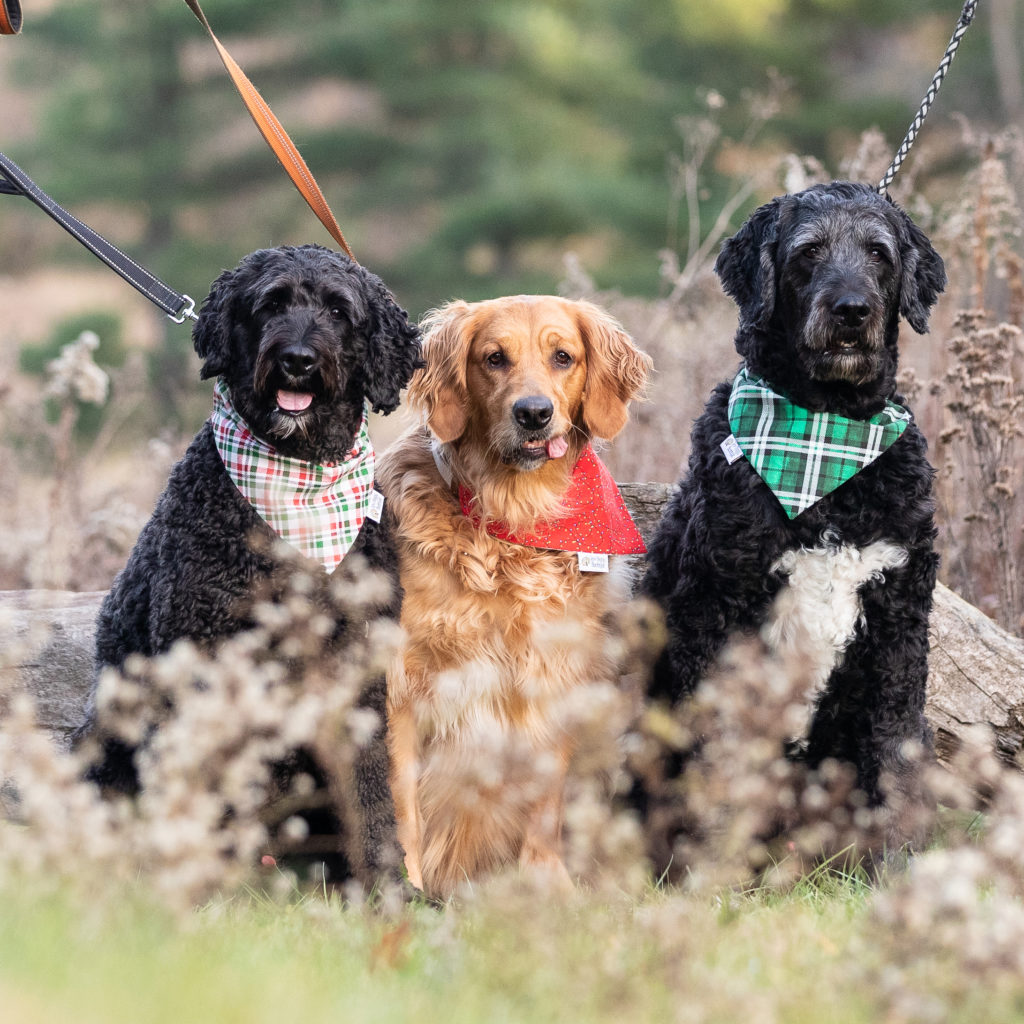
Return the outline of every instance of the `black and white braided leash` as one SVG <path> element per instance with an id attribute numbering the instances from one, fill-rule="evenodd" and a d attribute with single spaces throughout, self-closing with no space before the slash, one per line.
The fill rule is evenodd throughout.
<path id="1" fill-rule="evenodd" d="M 966 0 L 950 41 L 922 102 L 893 160 L 877 188 L 880 194 L 884 196 L 910 151 L 933 102 L 950 67 L 962 39 L 972 21 L 979 0 Z"/>

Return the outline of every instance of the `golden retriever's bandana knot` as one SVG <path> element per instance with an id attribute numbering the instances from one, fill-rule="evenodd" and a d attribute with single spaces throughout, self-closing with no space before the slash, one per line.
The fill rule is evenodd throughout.
<path id="1" fill-rule="evenodd" d="M 784 507 L 791 520 L 872 463 L 900 437 L 912 418 L 908 409 L 890 401 L 882 411 L 867 420 L 854 420 L 836 414 L 806 410 L 772 389 L 764 380 L 753 376 L 745 368 L 735 377 L 727 411 L 732 434 L 721 446 L 730 462 L 744 455 Z"/>
<path id="2" fill-rule="evenodd" d="M 574 467 L 564 501 L 565 513 L 556 520 L 538 524 L 535 533 L 514 533 L 502 522 L 487 522 L 487 533 L 498 539 L 533 548 L 596 554 L 646 554 L 644 542 L 631 517 L 611 474 L 588 443 Z M 480 516 L 475 512 L 473 494 L 460 483 L 459 498 L 462 511 L 475 525 L 480 526 Z"/>
<path id="3" fill-rule="evenodd" d="M 244 498 L 278 536 L 331 573 L 339 565 L 355 541 L 367 517 L 373 518 L 375 453 L 368 432 L 368 411 L 366 407 L 353 447 L 344 461 L 331 465 L 322 465 L 284 456 L 254 435 L 231 404 L 227 386 L 221 378 L 216 385 L 211 423 L 216 446 L 229 476 Z"/>

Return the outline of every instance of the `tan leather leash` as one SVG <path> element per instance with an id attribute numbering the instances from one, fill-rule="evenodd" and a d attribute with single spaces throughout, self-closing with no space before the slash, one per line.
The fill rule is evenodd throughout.
<path id="1" fill-rule="evenodd" d="M 14 35 L 20 33 L 22 22 L 22 15 L 19 0 L 0 0 L 0 34 Z"/>
<path id="2" fill-rule="evenodd" d="M 283 127 L 242 70 L 215 35 L 197 0 L 184 0 L 206 30 L 217 49 L 223 63 L 256 125 L 302 196 L 327 230 L 354 263 L 355 258 L 328 204 L 308 167 Z"/>

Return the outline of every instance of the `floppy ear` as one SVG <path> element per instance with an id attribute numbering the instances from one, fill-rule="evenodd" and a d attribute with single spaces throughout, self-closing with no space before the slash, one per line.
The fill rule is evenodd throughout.
<path id="1" fill-rule="evenodd" d="M 607 439 L 613 438 L 626 424 L 628 417 L 628 402 L 644 393 L 652 367 L 651 358 L 635 347 L 630 337 L 610 315 L 590 302 L 575 302 L 578 327 L 587 351 L 587 373 L 583 411 L 584 422 L 593 435 Z"/>
<path id="2" fill-rule="evenodd" d="M 734 235 L 725 241 L 714 265 L 714 270 L 719 277 L 726 292 L 739 305 L 741 325 L 762 328 L 767 328 L 774 310 L 776 289 L 775 268 L 778 223 L 782 201 L 787 197 L 777 197 L 754 212 Z"/>
<path id="3" fill-rule="evenodd" d="M 946 284 L 947 278 L 942 258 L 932 246 L 926 235 L 902 210 L 896 207 L 904 229 L 900 234 L 902 273 L 900 288 L 900 312 L 917 334 L 927 334 L 929 313 Z"/>
<path id="4" fill-rule="evenodd" d="M 459 299 L 427 313 L 421 322 L 423 333 L 423 366 L 413 375 L 408 396 L 410 404 L 426 413 L 428 425 L 441 442 L 455 441 L 465 430 L 469 414 L 466 370 L 469 349 L 473 335 L 473 306 Z"/>
<path id="5" fill-rule="evenodd" d="M 203 362 L 199 377 L 205 380 L 228 372 L 230 365 L 231 318 L 230 313 L 231 298 L 238 270 L 225 270 L 216 278 L 209 293 L 201 305 L 192 334 L 194 349 Z"/>
<path id="6" fill-rule="evenodd" d="M 362 270 L 368 295 L 368 316 L 367 331 L 368 349 L 365 367 L 365 393 L 374 411 L 388 415 L 399 405 L 401 390 L 407 386 L 414 371 L 422 365 L 419 329 L 409 321 L 406 311 L 398 306 L 391 293 L 379 278 L 367 271 Z"/>

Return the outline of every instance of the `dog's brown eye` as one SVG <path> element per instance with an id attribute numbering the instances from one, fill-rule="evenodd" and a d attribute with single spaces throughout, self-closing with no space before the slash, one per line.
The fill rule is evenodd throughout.
<path id="1" fill-rule="evenodd" d="M 503 351 L 495 351 L 486 356 L 485 363 L 492 368 L 499 368 L 505 365 L 506 361 Z"/>
<path id="2" fill-rule="evenodd" d="M 561 368 L 567 368 L 573 364 L 573 357 L 567 352 L 563 350 L 558 350 L 554 355 L 554 361 L 556 365 Z"/>
<path id="3" fill-rule="evenodd" d="M 329 315 L 332 320 L 339 321 L 343 319 L 344 315 L 343 310 L 337 306 L 332 306 L 329 310 Z"/>
<path id="4" fill-rule="evenodd" d="M 875 262 L 880 262 L 886 259 L 886 251 L 880 246 L 870 246 L 868 252 L 870 259 Z"/>
<path id="5" fill-rule="evenodd" d="M 821 252 L 821 246 L 812 244 L 805 247 L 802 251 L 802 255 L 809 260 L 814 260 L 818 258 Z"/>

